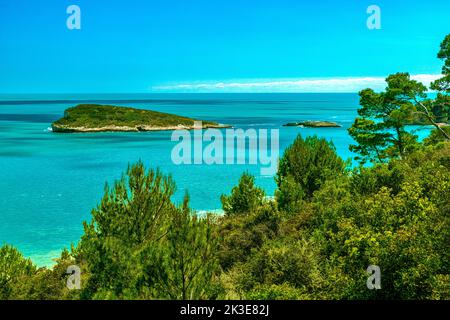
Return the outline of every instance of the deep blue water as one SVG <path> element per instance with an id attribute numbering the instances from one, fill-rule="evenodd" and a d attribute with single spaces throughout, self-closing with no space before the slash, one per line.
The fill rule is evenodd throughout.
<path id="1" fill-rule="evenodd" d="M 171 152 L 176 142 L 171 142 L 171 132 L 63 134 L 52 133 L 49 129 L 51 122 L 60 118 L 66 108 L 81 102 L 121 105 L 154 110 L 229 124 L 236 128 L 249 129 L 280 129 L 280 154 L 300 134 L 305 136 L 315 134 L 332 140 L 342 158 L 352 157 L 347 147 L 352 142 L 346 131 L 355 118 L 358 105 L 358 94 L 176 94 L 134 95 L 70 95 L 0 96 L 0 244 L 9 243 L 17 247 L 39 265 L 50 264 L 63 248 L 78 240 L 82 232 L 82 220 L 90 220 L 90 211 L 101 199 L 105 182 L 112 182 L 120 177 L 127 165 L 140 159 L 149 167 L 159 168 L 165 173 L 173 175 L 177 185 L 177 192 L 173 200 L 180 201 L 186 190 L 190 193 L 192 207 L 198 210 L 220 209 L 220 195 L 229 192 L 244 171 L 248 171 L 255 175 L 257 184 L 265 189 L 268 195 L 272 195 L 276 186 L 272 176 L 261 176 L 259 165 L 174 165 L 171 159 Z M 326 120 L 338 122 L 343 127 L 314 129 L 281 126 L 285 123 L 303 120 Z"/>

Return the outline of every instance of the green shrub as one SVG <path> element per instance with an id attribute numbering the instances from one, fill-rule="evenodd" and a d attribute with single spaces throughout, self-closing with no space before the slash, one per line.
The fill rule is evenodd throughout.
<path id="1" fill-rule="evenodd" d="M 265 195 L 263 190 L 255 186 L 254 177 L 247 173 L 244 173 L 241 177 L 237 186 L 233 187 L 230 196 L 222 195 L 221 198 L 222 206 L 225 213 L 227 215 L 245 214 L 253 211 L 257 209 L 263 202 Z"/>
<path id="2" fill-rule="evenodd" d="M 333 179 L 345 172 L 346 164 L 337 154 L 333 144 L 322 138 L 316 136 L 308 137 L 304 139 L 299 135 L 292 145 L 286 149 L 280 161 L 276 181 L 279 189 L 276 194 L 277 199 L 280 209 L 287 211 L 291 211 L 295 210 L 295 206 L 299 205 L 302 199 L 311 199 L 315 191 L 319 190 L 322 185 L 326 180 Z"/>

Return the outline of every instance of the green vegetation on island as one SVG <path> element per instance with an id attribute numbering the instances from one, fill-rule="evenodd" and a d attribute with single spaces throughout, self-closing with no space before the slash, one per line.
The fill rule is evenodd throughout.
<path id="1" fill-rule="evenodd" d="M 440 106 L 442 111 L 447 112 L 450 90 L 450 34 L 442 44 L 439 57 L 444 59 L 443 77 L 431 85 L 440 92 L 435 99 L 413 99 L 424 88 L 403 73 L 387 77 L 388 89 L 378 94 L 369 89 L 361 91 L 361 107 L 358 111 L 359 116 L 348 131 L 356 139 L 352 150 L 358 153 L 358 161 L 372 165 L 350 168 L 349 163 L 339 157 L 332 142 L 316 136 L 303 138 L 299 135 L 281 157 L 276 177 L 277 187 L 274 199 L 268 199 L 262 189 L 255 185 L 255 178 L 245 172 L 230 194 L 221 196 L 224 214 L 200 216 L 190 209 L 188 195 L 180 205 L 170 201 L 176 187 L 173 179 L 157 170 L 146 170 L 141 161 L 130 166 L 123 177 L 111 187 L 107 186 L 99 204 L 92 212 L 92 220 L 84 223 L 84 231 L 77 245 L 63 251 L 52 268 L 37 268 L 16 249 L 7 245 L 0 248 L 0 299 L 389 299 L 450 299 L 450 263 L 449 254 L 450 232 L 450 140 L 448 127 L 436 126 L 430 136 L 421 142 L 405 129 L 413 112 L 423 112 L 433 126 L 437 121 L 430 111 L 430 106 Z M 77 265 L 81 271 L 81 288 L 73 291 L 67 288 L 67 267 Z M 370 290 L 367 286 L 369 265 L 379 266 L 381 274 L 381 290 Z"/>
<path id="2" fill-rule="evenodd" d="M 114 131 L 154 131 L 184 129 L 194 129 L 194 121 L 201 121 L 185 117 L 149 110 L 105 105 L 87 104 L 81 104 L 68 109 L 64 112 L 64 117 L 52 123 L 52 128 L 53 132 L 91 132 Z M 217 128 L 228 127 L 211 121 L 202 121 L 202 128 Z"/>
<path id="3" fill-rule="evenodd" d="M 338 123 L 329 121 L 303 121 L 299 122 L 293 122 L 285 124 L 284 126 L 289 126 L 289 127 L 293 126 L 300 127 L 311 127 L 315 128 L 332 127 L 342 127 Z"/>

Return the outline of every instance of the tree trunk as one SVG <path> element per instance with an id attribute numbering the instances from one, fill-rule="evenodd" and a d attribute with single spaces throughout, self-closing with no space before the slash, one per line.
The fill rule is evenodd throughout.
<path id="1" fill-rule="evenodd" d="M 416 100 L 416 103 L 425 111 L 423 112 L 419 112 L 424 115 L 425 115 L 432 125 L 435 126 L 438 131 L 444 136 L 446 140 L 450 140 L 450 136 L 435 122 L 427 107 L 421 103 L 422 102 Z"/>

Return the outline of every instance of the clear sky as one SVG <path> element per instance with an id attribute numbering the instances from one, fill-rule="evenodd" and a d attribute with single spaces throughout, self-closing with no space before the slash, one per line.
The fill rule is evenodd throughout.
<path id="1" fill-rule="evenodd" d="M 450 0 L 370 0 L 341 0 L 337 1 L 317 0 L 160 0 L 0 0 L 0 93 L 109 93 L 201 91 L 313 91 L 318 88 L 323 91 L 353 91 L 357 85 L 378 81 L 390 73 L 405 71 L 427 78 L 440 72 L 441 63 L 436 57 L 439 44 L 450 31 Z M 81 8 L 81 30 L 69 30 L 66 25 L 67 18 L 66 7 L 75 4 Z M 368 5 L 377 4 L 381 9 L 381 30 L 369 30 L 366 25 Z"/>

